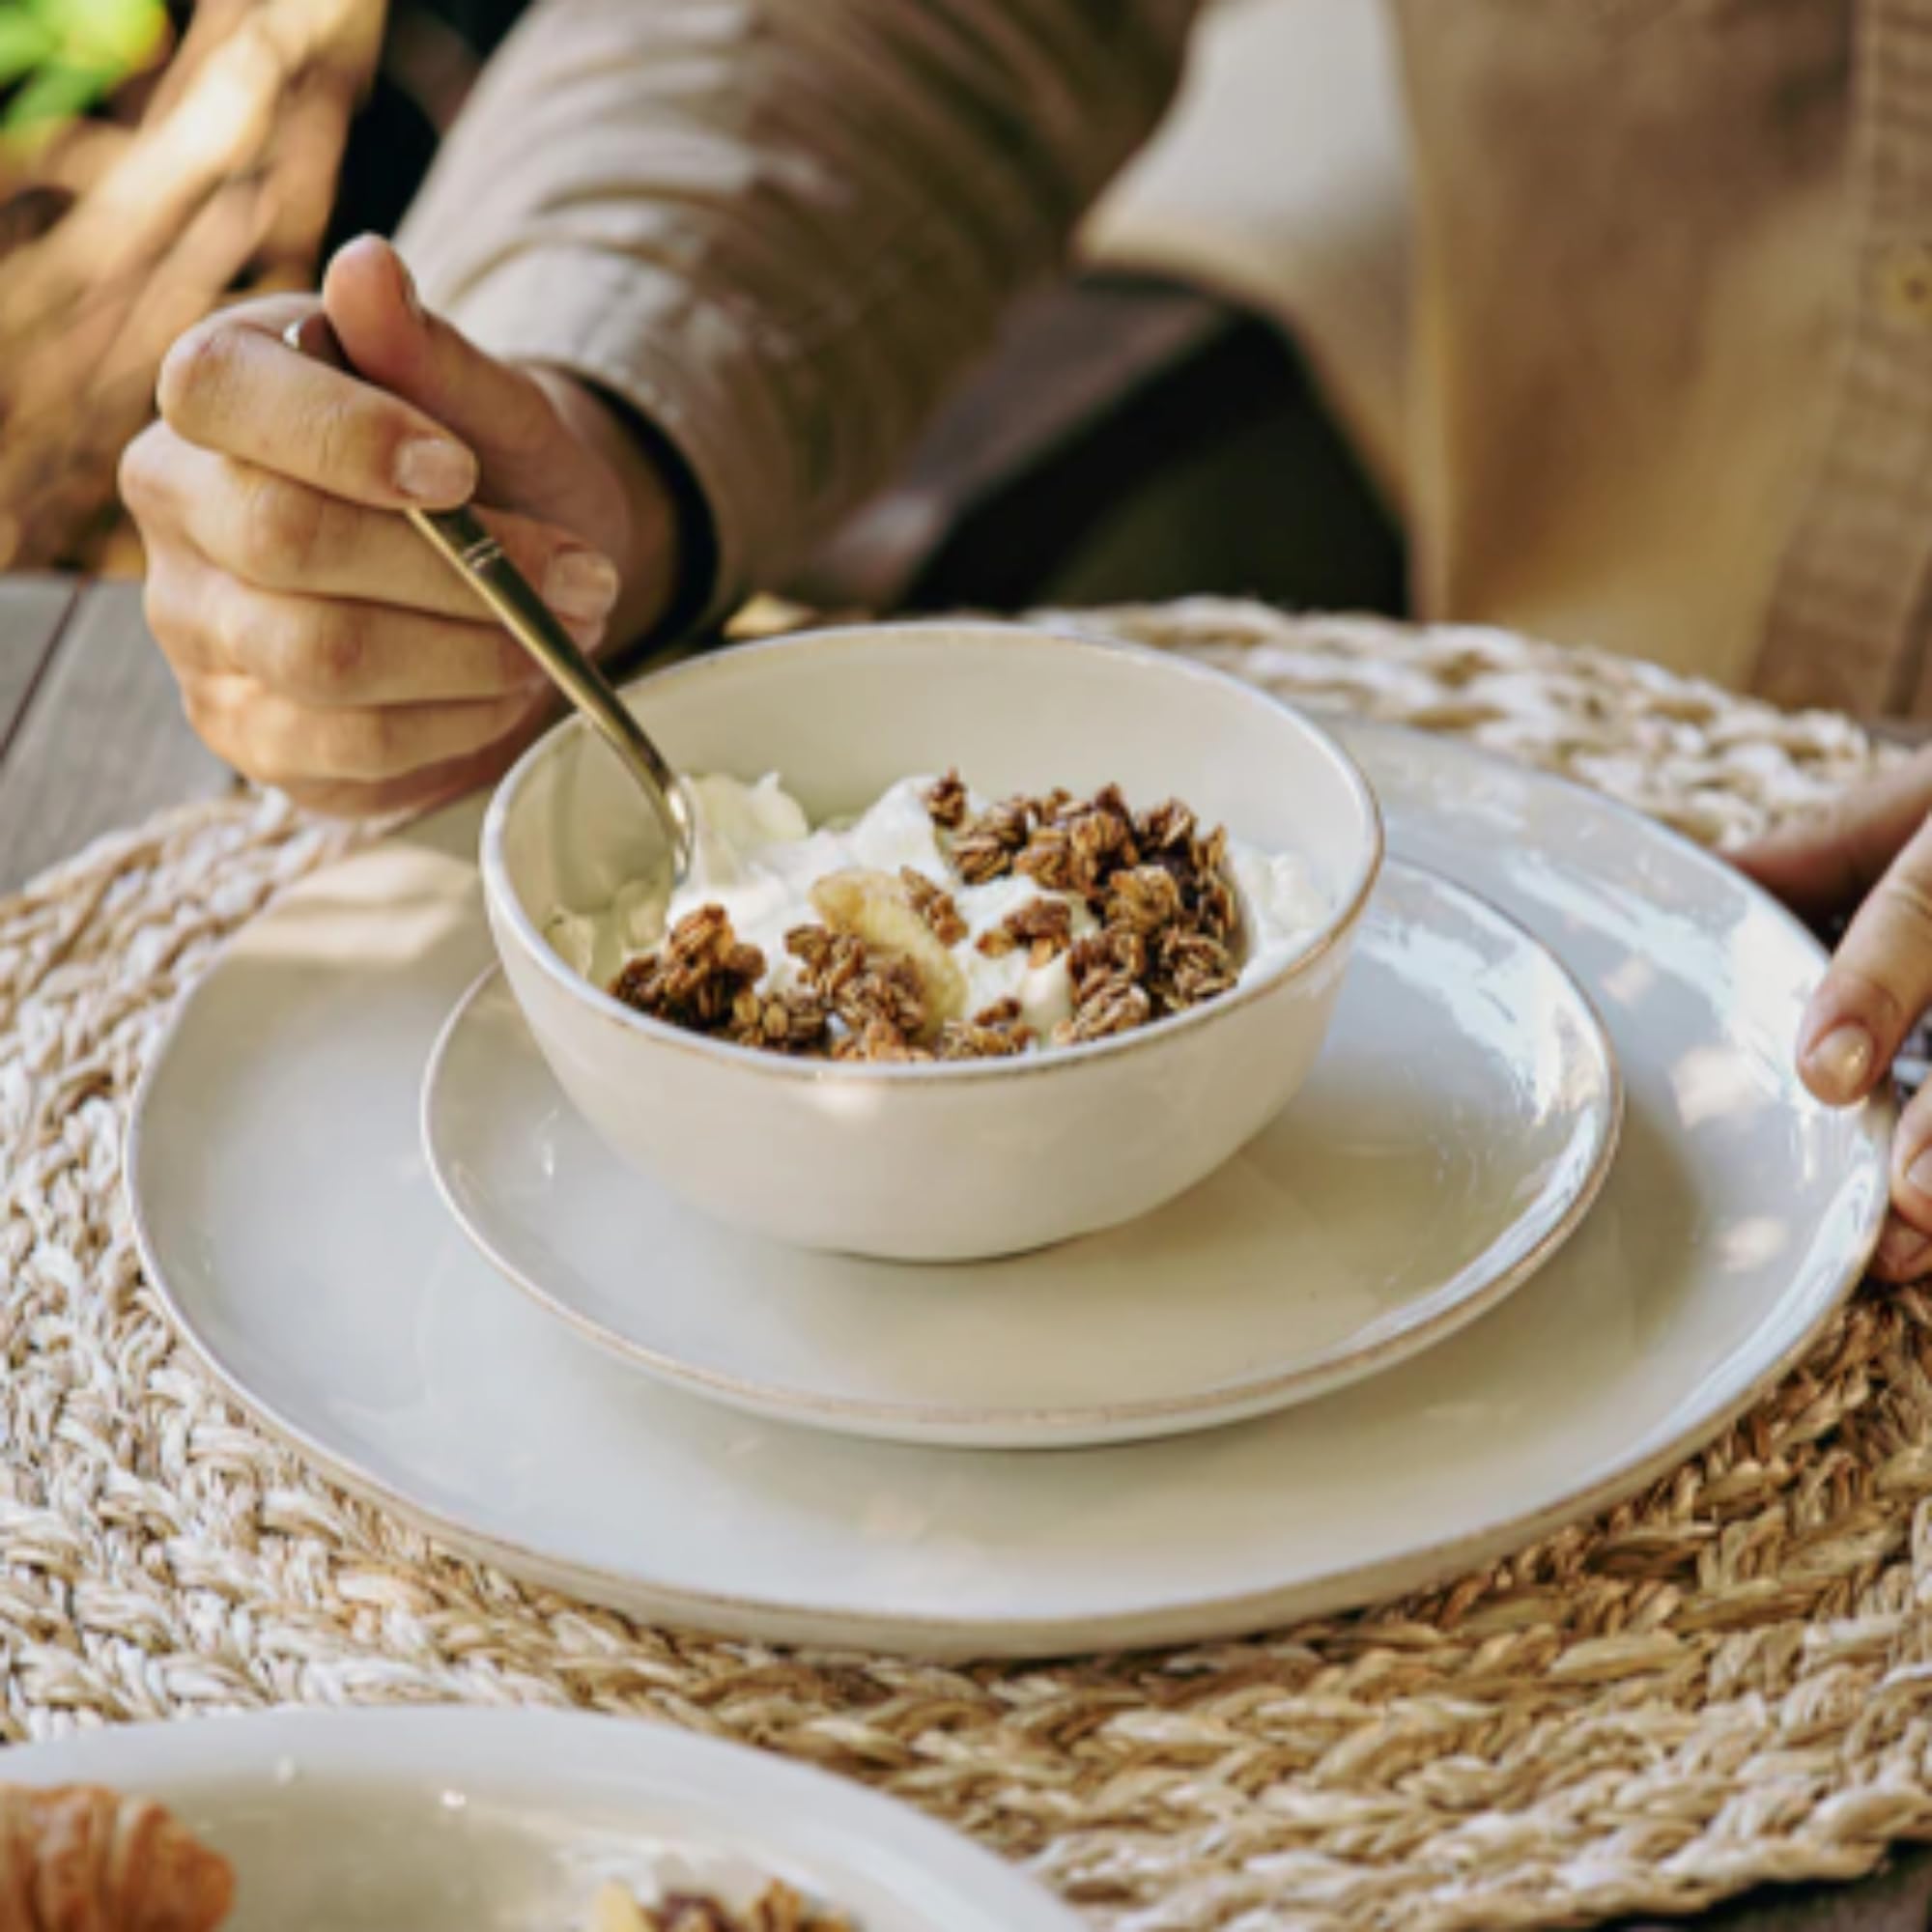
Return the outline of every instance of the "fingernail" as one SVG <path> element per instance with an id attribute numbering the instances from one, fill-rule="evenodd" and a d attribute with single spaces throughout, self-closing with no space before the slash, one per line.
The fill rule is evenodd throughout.
<path id="1" fill-rule="evenodd" d="M 1826 1034 L 1804 1055 L 1804 1065 L 1824 1098 L 1849 1103 L 1862 1092 L 1873 1065 L 1876 1051 L 1871 1035 L 1861 1026 L 1842 1023 Z"/>
<path id="2" fill-rule="evenodd" d="M 1920 1151 L 1905 1169 L 1905 1179 L 1914 1189 L 1932 1200 L 1932 1145 Z"/>
<path id="3" fill-rule="evenodd" d="M 461 445 L 441 439 L 420 438 L 403 443 L 394 462 L 394 482 L 403 494 L 419 501 L 447 506 L 466 500 L 474 489 L 476 478 L 475 459 Z"/>
<path id="4" fill-rule="evenodd" d="M 419 320 L 425 313 L 413 274 L 407 264 L 398 253 L 394 259 L 403 299 L 410 312 Z"/>
<path id="5" fill-rule="evenodd" d="M 586 619 L 602 617 L 614 605 L 620 585 L 617 570 L 607 558 L 591 551 L 575 551 L 563 553 L 553 561 L 546 579 L 546 595 L 550 603 L 562 614 Z"/>

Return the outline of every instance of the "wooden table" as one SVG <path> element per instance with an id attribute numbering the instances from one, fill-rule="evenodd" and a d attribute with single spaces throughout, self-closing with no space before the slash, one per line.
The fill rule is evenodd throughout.
<path id="1" fill-rule="evenodd" d="M 185 723 L 171 678 L 142 620 L 137 586 L 42 578 L 0 580 L 0 893 L 11 890 L 35 871 L 161 807 L 217 794 L 234 783 L 228 772 L 200 746 Z M 1708 1932 L 1923 1932 L 1932 1922 L 1932 1849 L 1904 1853 L 1890 1868 L 1856 1886 L 1762 1889 L 1697 1921 Z M 1665 1932 L 1647 1923 L 1621 1932 Z"/>
<path id="2" fill-rule="evenodd" d="M 142 818 L 157 808 L 218 793 L 234 782 L 227 771 L 201 747 L 185 724 L 172 679 L 141 618 L 138 585 L 46 578 L 0 578 L 0 892 L 11 891 L 34 872 L 72 853 L 95 838 Z"/>

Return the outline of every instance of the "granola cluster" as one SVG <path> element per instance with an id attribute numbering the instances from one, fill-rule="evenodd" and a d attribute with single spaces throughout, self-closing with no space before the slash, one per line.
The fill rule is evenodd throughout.
<path id="1" fill-rule="evenodd" d="M 1053 1045 L 1081 1044 L 1141 1027 L 1225 994 L 1236 981 L 1237 903 L 1225 872 L 1226 833 L 1202 833 L 1191 810 L 1175 800 L 1135 814 L 1115 785 L 1084 800 L 1063 790 L 1004 800 L 975 815 L 959 775 L 951 772 L 924 794 L 941 848 L 964 888 L 1017 875 L 1042 890 L 978 936 L 977 950 L 994 959 L 1021 952 L 1036 970 L 1065 954 L 1073 1011 L 1052 1031 Z M 668 1023 L 765 1050 L 846 1061 L 918 1063 L 1012 1057 L 1037 1043 L 1016 1000 L 1006 999 L 965 1017 L 964 981 L 952 953 L 971 930 L 949 886 L 908 867 L 896 874 L 845 872 L 821 881 L 811 895 L 824 923 L 797 926 L 784 939 L 796 981 L 781 991 L 761 988 L 768 963 L 760 949 L 738 942 L 724 907 L 709 903 L 676 923 L 660 951 L 626 966 L 610 987 L 616 999 Z M 1075 904 L 1083 903 L 1094 926 L 1075 934 Z"/>
<path id="2" fill-rule="evenodd" d="M 968 932 L 968 926 L 951 894 L 914 867 L 901 867 L 899 877 L 909 902 L 943 946 L 952 947 L 964 940 Z"/>
<path id="3" fill-rule="evenodd" d="M 1099 930 L 1073 941 L 1067 898 L 1033 900 L 978 942 L 989 953 L 1026 945 L 1036 967 L 1065 950 L 1076 1010 L 1053 1032 L 1054 1045 L 1081 1043 L 1137 1028 L 1217 997 L 1232 988 L 1238 976 L 1236 900 L 1225 873 L 1226 833 L 1219 828 L 1204 836 L 1190 809 L 1172 799 L 1145 812 L 1133 813 L 1116 785 L 1083 801 L 1063 790 L 998 803 L 953 831 L 952 856 L 963 876 L 976 884 L 1017 873 L 1052 892 L 1083 899 L 1100 923 Z M 935 823 L 946 827 L 960 788 L 952 773 L 927 797 Z"/>
<path id="4" fill-rule="evenodd" d="M 848 1918 L 810 1905 L 789 1886 L 774 1880 L 743 1914 L 729 1910 L 713 1897 L 674 1892 L 654 1906 L 643 1906 L 625 1889 L 613 1883 L 606 1886 L 593 1904 L 589 1932 L 855 1932 Z"/>
<path id="5" fill-rule="evenodd" d="M 826 1045 L 829 1012 L 818 998 L 791 992 L 760 992 L 767 962 L 760 949 L 739 943 L 724 908 L 714 904 L 699 908 L 674 925 L 660 952 L 626 964 L 610 987 L 612 996 L 638 1010 L 688 1031 L 722 1035 L 741 1044 L 783 1052 L 804 1052 Z"/>

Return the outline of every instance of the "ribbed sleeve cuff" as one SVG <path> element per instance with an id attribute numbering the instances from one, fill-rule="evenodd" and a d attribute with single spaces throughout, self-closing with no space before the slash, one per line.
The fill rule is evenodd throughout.
<path id="1" fill-rule="evenodd" d="M 786 558 L 793 495 L 787 470 L 788 445 L 746 330 L 720 305 L 699 300 L 690 283 L 651 265 L 581 247 L 551 247 L 509 255 L 447 298 L 427 286 L 424 295 L 489 353 L 504 359 L 552 364 L 608 392 L 636 412 L 685 469 L 708 526 L 681 563 L 709 572 L 709 583 L 680 584 L 676 608 L 686 629 L 720 619 L 764 583 Z"/>

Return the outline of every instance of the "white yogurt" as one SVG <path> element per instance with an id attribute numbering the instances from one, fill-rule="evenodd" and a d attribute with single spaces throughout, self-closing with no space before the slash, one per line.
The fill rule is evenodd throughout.
<path id="1" fill-rule="evenodd" d="M 909 866 L 951 892 L 968 932 L 951 951 L 966 981 L 968 1014 L 1007 998 L 1019 1000 L 1024 1021 L 1043 1039 L 1073 1009 L 1065 953 L 1034 969 L 1023 947 L 995 958 L 980 951 L 976 941 L 1034 898 L 1059 898 L 1068 904 L 1074 937 L 1095 930 L 1097 922 L 1081 897 L 1048 892 L 1024 875 L 1009 875 L 976 887 L 957 883 L 924 802 L 931 778 L 901 780 L 851 824 L 810 830 L 805 812 L 772 775 L 750 786 L 726 776 L 691 781 L 699 813 L 693 873 L 667 905 L 660 886 L 626 884 L 607 906 L 584 914 L 559 909 L 546 926 L 552 946 L 574 970 L 606 986 L 629 958 L 656 950 L 670 925 L 706 903 L 723 905 L 740 940 L 759 948 L 767 960 L 766 985 L 779 990 L 797 983 L 797 963 L 785 952 L 785 935 L 799 925 L 820 923 L 809 897 L 812 884 L 831 873 L 860 868 L 895 875 Z M 1241 902 L 1244 980 L 1304 944 L 1330 911 L 1297 854 L 1265 854 L 1231 838 L 1226 863 Z M 972 795 L 970 810 L 982 810 L 986 801 Z"/>

